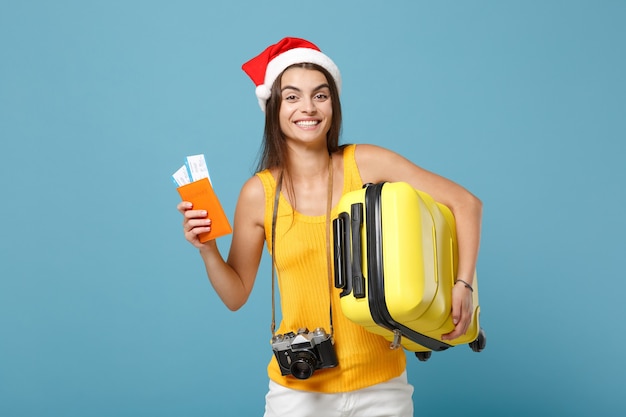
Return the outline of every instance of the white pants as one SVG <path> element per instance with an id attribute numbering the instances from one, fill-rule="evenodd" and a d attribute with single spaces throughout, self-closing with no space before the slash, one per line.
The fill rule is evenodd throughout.
<path id="1" fill-rule="evenodd" d="M 413 404 L 412 400 L 413 386 L 407 382 L 406 370 L 401 376 L 373 386 L 358 390 L 344 393 L 328 394 L 294 390 L 280 385 L 270 380 L 269 391 L 266 396 L 265 417 L 277 417 L 281 416 L 298 417 L 396 417 L 413 417 Z"/>

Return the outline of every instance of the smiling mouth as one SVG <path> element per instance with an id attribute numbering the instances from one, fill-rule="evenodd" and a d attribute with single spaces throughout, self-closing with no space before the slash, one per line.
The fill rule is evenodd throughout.
<path id="1" fill-rule="evenodd" d="M 295 122 L 296 125 L 300 127 L 305 127 L 305 128 L 318 126 L 317 125 L 321 122 L 320 121 L 314 120 L 308 120 L 304 121 L 299 121 Z"/>

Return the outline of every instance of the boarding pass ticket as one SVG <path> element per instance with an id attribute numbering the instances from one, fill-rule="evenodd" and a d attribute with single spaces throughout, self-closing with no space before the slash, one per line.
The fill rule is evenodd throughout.
<path id="1" fill-rule="evenodd" d="M 178 186 L 182 186 L 201 179 L 206 178 L 211 181 L 205 158 L 203 154 L 199 154 L 185 157 L 185 164 L 178 169 L 172 176 L 173 182 Z"/>

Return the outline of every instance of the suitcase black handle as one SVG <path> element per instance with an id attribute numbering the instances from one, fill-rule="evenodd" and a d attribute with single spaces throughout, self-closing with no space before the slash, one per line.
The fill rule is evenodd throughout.
<path id="1" fill-rule="evenodd" d="M 348 278 L 352 276 L 351 263 L 347 260 L 351 259 L 350 246 L 349 224 L 350 218 L 348 213 L 342 211 L 333 222 L 334 261 L 334 267 L 335 287 L 343 290 L 340 294 L 340 298 L 352 292 L 352 280 Z"/>
<path id="2" fill-rule="evenodd" d="M 352 261 L 351 260 L 352 278 L 353 296 L 356 298 L 365 298 L 365 279 L 362 272 L 362 248 L 361 237 L 363 222 L 363 203 L 355 203 L 351 205 L 351 213 Z"/>

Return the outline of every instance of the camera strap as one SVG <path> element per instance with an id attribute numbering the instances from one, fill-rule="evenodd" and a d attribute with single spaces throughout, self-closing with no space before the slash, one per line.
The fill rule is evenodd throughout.
<path id="1" fill-rule="evenodd" d="M 327 274 L 329 289 L 329 312 L 330 332 L 331 338 L 334 334 L 332 307 L 332 273 L 331 262 L 330 239 L 330 221 L 332 206 L 333 182 L 333 177 L 332 154 L 329 154 L 328 171 L 328 183 L 327 204 L 325 224 L 326 230 L 326 250 Z M 271 288 L 272 296 L 272 314 L 271 329 L 272 337 L 275 337 L 275 330 L 276 326 L 275 321 L 275 272 L 276 268 L 275 259 L 275 236 L 277 216 L 279 200 L 283 179 L 283 170 L 281 170 L 278 177 L 274 199 L 272 219 L 271 242 L 272 273 L 271 276 L 272 283 Z"/>

